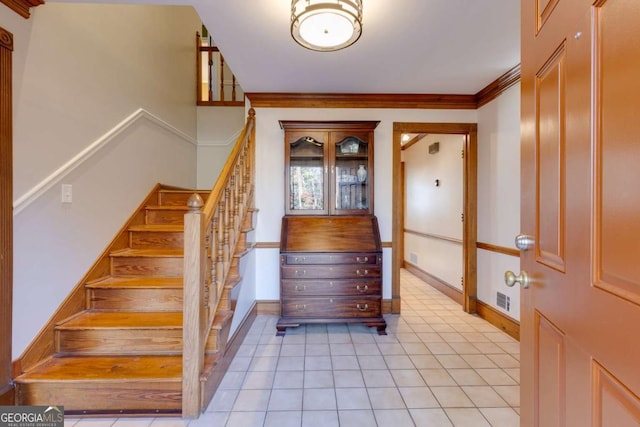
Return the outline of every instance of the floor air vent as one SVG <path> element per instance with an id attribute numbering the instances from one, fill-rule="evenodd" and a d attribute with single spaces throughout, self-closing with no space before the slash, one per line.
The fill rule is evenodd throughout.
<path id="1" fill-rule="evenodd" d="M 506 311 L 510 311 L 510 297 L 500 292 L 497 292 L 497 298 L 496 303 L 497 301 L 497 306 L 502 308 L 506 310 Z"/>

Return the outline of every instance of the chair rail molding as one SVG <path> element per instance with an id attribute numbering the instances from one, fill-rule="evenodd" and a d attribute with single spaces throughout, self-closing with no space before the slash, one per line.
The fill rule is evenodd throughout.
<path id="1" fill-rule="evenodd" d="M 117 137 L 121 133 L 140 120 L 145 119 L 154 124 L 170 132 L 185 142 L 197 147 L 197 140 L 184 132 L 158 117 L 142 108 L 139 108 L 97 139 L 84 149 L 77 154 L 63 165 L 13 202 L 13 216 L 15 217 L 27 207 L 82 164 L 95 155 Z"/>
<path id="2" fill-rule="evenodd" d="M 197 144 L 198 147 L 216 147 L 229 146 L 235 143 L 241 134 L 243 129 L 239 129 L 239 130 L 235 132 L 229 137 L 225 140 L 221 142 L 207 141 L 198 141 Z"/>

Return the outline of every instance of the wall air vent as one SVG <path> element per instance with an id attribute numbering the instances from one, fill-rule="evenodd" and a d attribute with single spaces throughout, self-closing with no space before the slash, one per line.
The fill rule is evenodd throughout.
<path id="1" fill-rule="evenodd" d="M 500 292 L 497 292 L 497 297 L 496 302 L 498 307 L 505 309 L 506 311 L 510 311 L 510 297 Z"/>

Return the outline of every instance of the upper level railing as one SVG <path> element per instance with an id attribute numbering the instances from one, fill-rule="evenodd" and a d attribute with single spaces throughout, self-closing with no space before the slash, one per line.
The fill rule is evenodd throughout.
<path id="1" fill-rule="evenodd" d="M 206 106 L 244 106 L 244 94 L 235 77 L 226 63 L 217 46 L 213 46 L 210 38 L 202 37 L 196 32 L 197 66 L 197 105 Z"/>
<path id="2" fill-rule="evenodd" d="M 210 333 L 223 290 L 230 273 L 230 269 L 240 234 L 243 221 L 252 206 L 255 168 L 255 112 L 251 108 L 246 124 L 205 203 L 196 193 L 189 200 L 189 212 L 185 214 L 184 229 L 184 250 L 183 369 L 182 414 L 184 418 L 196 418 L 201 411 L 202 385 L 200 380 L 203 373 L 208 338 Z"/>

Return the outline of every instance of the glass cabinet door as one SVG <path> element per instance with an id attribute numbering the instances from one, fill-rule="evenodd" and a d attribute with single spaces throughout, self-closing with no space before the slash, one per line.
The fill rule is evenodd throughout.
<path id="1" fill-rule="evenodd" d="M 333 163 L 335 166 L 332 185 L 332 194 L 333 200 L 332 213 L 339 214 L 353 214 L 366 212 L 370 210 L 370 187 L 371 179 L 370 148 L 367 134 L 350 134 L 342 132 L 337 132 L 332 135 L 334 142 L 332 152 Z"/>
<path id="2" fill-rule="evenodd" d="M 374 130 L 379 122 L 374 121 L 280 121 L 280 126 L 284 130 L 285 152 L 285 215 L 372 215 L 374 211 L 373 188 L 373 154 Z"/>
<path id="3" fill-rule="evenodd" d="M 287 214 L 324 214 L 328 213 L 326 196 L 327 192 L 326 172 L 326 161 L 327 137 L 325 133 L 312 132 L 300 133 L 289 134 L 289 141 L 286 147 L 286 154 L 289 161 L 287 173 Z"/>

